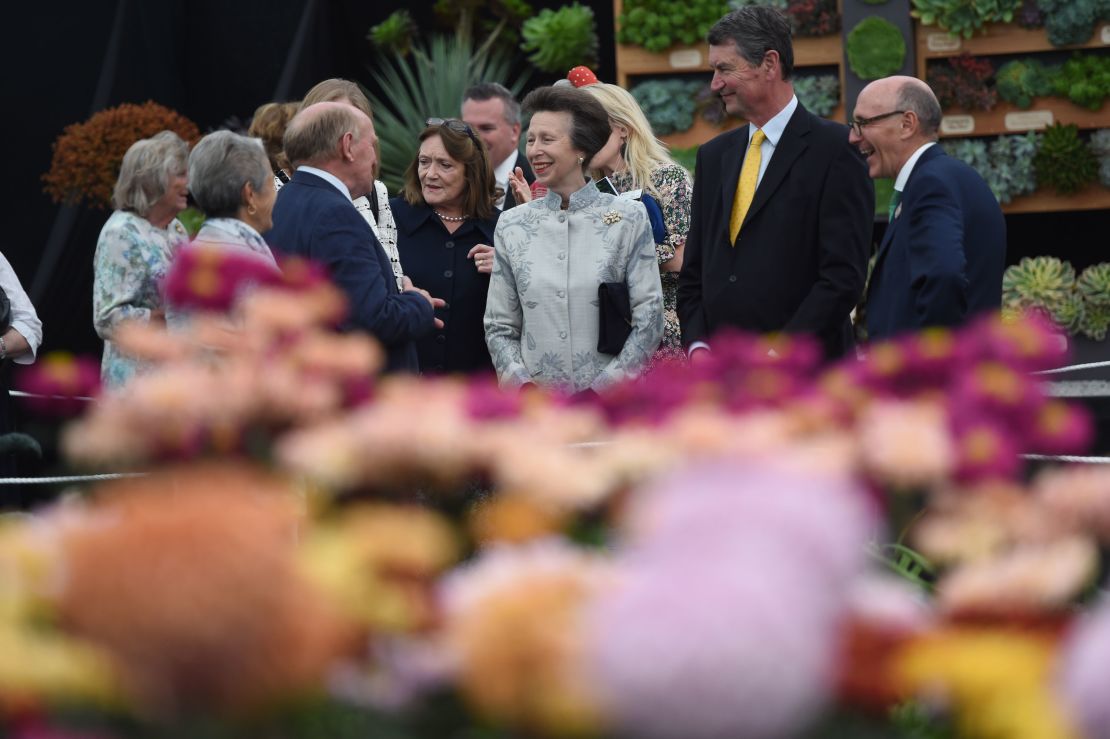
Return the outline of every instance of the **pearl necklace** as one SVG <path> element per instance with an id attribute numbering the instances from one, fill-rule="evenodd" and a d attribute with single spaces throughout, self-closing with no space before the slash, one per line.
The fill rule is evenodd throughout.
<path id="1" fill-rule="evenodd" d="M 467 220 L 468 216 L 464 215 L 460 216 L 446 216 L 442 214 L 437 210 L 433 209 L 433 213 L 442 220 L 448 222 L 461 222 Z"/>

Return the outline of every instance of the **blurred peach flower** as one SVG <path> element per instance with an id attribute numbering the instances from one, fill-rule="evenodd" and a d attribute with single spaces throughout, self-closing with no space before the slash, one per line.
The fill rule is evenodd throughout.
<path id="1" fill-rule="evenodd" d="M 1110 541 L 1110 467 L 1102 465 L 1072 465 L 1046 469 L 1035 477 L 1032 484 L 1032 493 L 1045 509 L 1044 514 L 1058 521 L 1070 530 L 1091 532 L 1104 542 Z"/>
<path id="2" fill-rule="evenodd" d="M 940 483 L 951 475 L 955 465 L 955 453 L 947 424 L 948 419 L 943 407 L 931 403 L 904 401 L 877 401 L 865 409 L 856 424 L 864 470 L 880 483 L 901 490 L 923 488 Z"/>

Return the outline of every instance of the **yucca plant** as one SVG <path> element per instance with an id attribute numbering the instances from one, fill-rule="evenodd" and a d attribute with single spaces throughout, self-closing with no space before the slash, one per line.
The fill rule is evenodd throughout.
<path id="1" fill-rule="evenodd" d="M 1085 334 L 1096 340 L 1104 340 L 1110 327 L 1110 263 L 1100 263 L 1089 267 L 1082 272 L 1077 280 L 1077 289 L 1085 304 L 1085 313 L 1079 328 Z"/>
<path id="2" fill-rule="evenodd" d="M 1073 332 L 1082 321 L 1085 306 L 1076 288 L 1076 273 L 1071 264 L 1054 257 L 1042 256 L 1022 259 L 1019 263 L 1008 268 L 1003 275 L 1002 300 L 1004 312 L 1009 315 L 1031 311 L 1042 311 L 1062 328 Z"/>
<path id="3" fill-rule="evenodd" d="M 380 178 L 393 194 L 401 190 L 404 171 L 417 155 L 419 135 L 429 117 L 459 117 L 462 92 L 477 82 L 501 82 L 516 95 L 523 89 L 529 75 L 526 65 L 516 65 L 513 58 L 503 51 L 491 49 L 490 41 L 475 49 L 470 39 L 457 36 L 433 36 L 426 45 L 414 46 L 409 59 L 379 57 L 379 63 L 372 75 L 381 92 L 380 96 L 370 93 L 376 132 L 379 138 L 381 165 Z"/>

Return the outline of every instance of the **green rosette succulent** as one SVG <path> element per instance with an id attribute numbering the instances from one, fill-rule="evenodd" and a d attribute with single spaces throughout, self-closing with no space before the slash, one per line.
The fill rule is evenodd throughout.
<path id="1" fill-rule="evenodd" d="M 528 54 L 529 61 L 540 70 L 551 73 L 565 74 L 567 70 L 579 65 L 595 66 L 597 62 L 599 43 L 593 9 L 576 3 L 562 7 L 557 10 L 545 9 L 535 16 L 525 21 L 521 29 L 522 40 L 521 49 Z"/>
<path id="2" fill-rule="evenodd" d="M 1098 175 L 1098 163 L 1095 156 L 1084 142 L 1078 137 L 1078 127 L 1074 124 L 1062 124 L 1058 123 L 1044 129 L 1041 144 L 1034 158 L 1037 181 L 1040 187 L 1052 187 L 1059 195 L 1068 195 L 1076 192 L 1095 180 Z"/>
<path id="3" fill-rule="evenodd" d="M 1092 152 L 1099 159 L 1099 181 L 1105 187 L 1110 188 L 1110 129 L 1100 129 L 1092 134 L 1088 144 Z"/>
<path id="4" fill-rule="evenodd" d="M 860 79 L 867 80 L 877 79 L 897 73 L 905 62 L 906 50 L 905 40 L 900 30 L 890 22 L 876 16 L 870 16 L 859 22 L 847 36 L 846 49 L 849 64 L 852 70 Z"/>
<path id="5" fill-rule="evenodd" d="M 1095 340 L 1104 340 L 1110 327 L 1110 263 L 1100 263 L 1089 267 L 1080 274 L 1076 282 L 1077 292 L 1082 298 L 1084 305 L 1084 314 L 1079 326 L 1080 331 Z"/>
<path id="6" fill-rule="evenodd" d="M 1076 289 L 1076 274 L 1072 264 L 1054 257 L 1024 257 L 1017 265 L 1013 265 L 1004 272 L 1002 287 L 1002 304 L 1007 315 L 1033 310 L 1045 311 L 1059 326 L 1069 330 L 1074 329 L 1082 317 L 1083 304 Z"/>
<path id="7" fill-rule="evenodd" d="M 823 117 L 829 116 L 839 104 L 840 88 L 838 75 L 821 75 L 799 76 L 794 78 L 794 92 L 803 106 L 808 110 L 816 115 Z"/>
<path id="8" fill-rule="evenodd" d="M 913 0 L 911 14 L 926 25 L 935 25 L 948 31 L 954 36 L 969 38 L 985 24 L 993 22 L 1010 22 L 1021 9 L 1023 0 Z"/>
<path id="9" fill-rule="evenodd" d="M 1046 36 L 1053 46 L 1063 46 L 1083 44 L 1091 38 L 1096 23 L 1106 12 L 1106 0 L 1037 0 L 1037 5 L 1044 15 Z"/>
<path id="10" fill-rule="evenodd" d="M 1032 159 L 1039 146 L 1040 135 L 1034 131 L 1018 135 L 1000 136 L 989 143 L 983 140 L 963 139 L 944 143 L 949 154 L 963 161 L 980 173 L 1000 203 L 1009 203 L 1013 198 L 1034 192 L 1038 186 Z"/>
<path id="11" fill-rule="evenodd" d="M 1008 62 L 998 69 L 995 75 L 996 88 L 999 97 L 1023 109 L 1030 108 L 1034 98 L 1052 94 L 1054 88 L 1052 76 L 1044 64 L 1035 59 L 1021 59 Z"/>
<path id="12" fill-rule="evenodd" d="M 703 88 L 700 81 L 671 78 L 673 79 L 648 80 L 633 87 L 631 92 L 647 118 L 655 134 L 661 136 L 687 130 L 693 125 L 697 104 L 694 96 Z"/>

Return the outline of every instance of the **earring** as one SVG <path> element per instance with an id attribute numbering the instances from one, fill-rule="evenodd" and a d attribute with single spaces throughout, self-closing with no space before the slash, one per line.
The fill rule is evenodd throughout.
<path id="1" fill-rule="evenodd" d="M 580 157 L 582 156 L 578 157 L 578 161 L 579 165 L 585 164 L 584 163 L 584 157 Z"/>
<path id="2" fill-rule="evenodd" d="M 247 207 L 247 213 L 252 216 L 256 214 L 257 210 L 256 209 L 253 205 Z"/>

